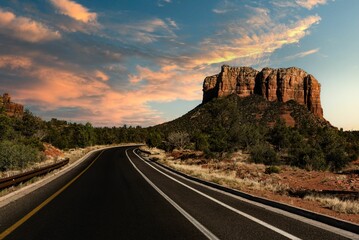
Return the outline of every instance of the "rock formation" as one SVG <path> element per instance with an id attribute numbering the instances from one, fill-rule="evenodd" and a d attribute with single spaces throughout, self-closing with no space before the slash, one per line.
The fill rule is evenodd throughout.
<path id="1" fill-rule="evenodd" d="M 12 102 L 11 103 L 11 98 L 9 94 L 8 93 L 4 93 L 2 97 L 0 95 L 0 109 L 3 108 L 4 108 L 5 113 L 9 116 L 16 117 L 22 117 L 24 112 L 24 108 L 23 105 Z"/>
<path id="2" fill-rule="evenodd" d="M 203 103 L 207 102 L 214 98 L 227 96 L 232 94 L 236 94 L 241 97 L 246 97 L 255 94 L 261 95 L 269 101 L 286 102 L 290 100 L 293 100 L 302 105 L 304 105 L 315 115 L 323 119 L 323 112 L 320 99 L 320 84 L 313 76 L 300 69 L 295 67 L 274 69 L 270 68 L 265 68 L 260 71 L 258 71 L 250 67 L 232 67 L 225 65 L 223 65 L 219 74 L 207 77 L 204 79 L 203 88 Z"/>

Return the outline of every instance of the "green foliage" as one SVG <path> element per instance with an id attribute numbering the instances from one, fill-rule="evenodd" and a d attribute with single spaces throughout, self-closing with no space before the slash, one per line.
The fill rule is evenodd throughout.
<path id="1" fill-rule="evenodd" d="M 266 165 L 271 165 L 278 164 L 279 161 L 277 153 L 274 150 L 269 144 L 265 143 L 261 143 L 256 145 L 255 145 L 250 148 L 250 152 L 251 160 L 256 163 L 262 163 Z"/>
<path id="2" fill-rule="evenodd" d="M 277 149 L 280 150 L 283 148 L 287 148 L 290 144 L 290 131 L 288 127 L 287 128 L 283 120 L 279 119 L 276 122 L 275 126 L 269 131 L 269 137 L 268 135 L 269 141 L 269 142 L 275 146 L 276 146 Z"/>
<path id="3" fill-rule="evenodd" d="M 41 159 L 40 156 L 39 152 L 34 148 L 30 146 L 27 146 L 23 144 L 9 141 L 5 140 L 7 141 L 4 141 L 0 142 L 0 170 L 3 171 L 15 169 L 21 169 L 27 166 L 28 164 L 39 161 Z"/>
<path id="4" fill-rule="evenodd" d="M 264 136 L 263 132 L 261 128 L 255 125 L 251 124 L 240 124 L 236 123 L 230 131 L 230 142 L 231 142 L 233 146 L 238 146 L 242 148 L 247 149 L 251 146 L 257 145 L 258 144 L 262 141 L 264 140 Z"/>
<path id="5" fill-rule="evenodd" d="M 162 137 L 160 133 L 156 131 L 152 131 L 154 132 L 150 132 L 147 137 L 146 144 L 150 147 L 160 147 L 162 143 Z"/>
<path id="6" fill-rule="evenodd" d="M 207 151 L 209 148 L 209 139 L 208 135 L 201 133 L 196 133 L 192 138 L 192 140 L 195 144 L 195 149 L 198 150 L 203 151 Z"/>
<path id="7" fill-rule="evenodd" d="M 310 170 L 314 169 L 317 170 L 325 170 L 327 166 L 325 160 L 323 152 L 319 149 L 312 146 L 306 143 L 301 144 L 303 145 L 297 145 L 297 146 L 290 149 L 291 161 L 291 165 L 296 166 Z"/>

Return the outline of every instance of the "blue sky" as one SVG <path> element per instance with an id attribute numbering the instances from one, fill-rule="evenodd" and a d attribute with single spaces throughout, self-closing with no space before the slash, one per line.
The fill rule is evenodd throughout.
<path id="1" fill-rule="evenodd" d="M 359 98 L 357 92 L 359 88 L 359 38 L 359 14 L 359 0 L 259 0 L 255 1 L 235 0 L 127 0 L 116 1 L 104 0 L 99 1 L 71 0 L 37 0 L 31 1 L 9 0 L 0 2 L 0 92 L 9 92 L 15 102 L 20 102 L 36 114 L 46 119 L 53 117 L 78 122 L 89 121 L 98 126 L 118 126 L 123 124 L 149 126 L 179 117 L 199 104 L 202 98 L 202 84 L 204 77 L 218 73 L 222 64 L 236 66 L 251 66 L 259 70 L 264 67 L 300 67 L 317 78 L 322 86 L 321 98 L 325 118 L 335 126 L 350 130 L 359 129 Z"/>

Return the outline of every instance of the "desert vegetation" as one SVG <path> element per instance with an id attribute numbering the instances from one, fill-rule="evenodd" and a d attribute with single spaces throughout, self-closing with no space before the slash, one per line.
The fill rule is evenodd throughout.
<path id="1" fill-rule="evenodd" d="M 252 162 L 250 153 L 241 150 L 223 155 L 222 161 L 215 158 L 206 158 L 204 151 L 188 150 L 189 149 L 180 150 L 174 149 L 171 153 L 157 148 L 149 148 L 143 145 L 143 156 L 151 161 L 155 161 L 192 176 L 257 196 L 263 197 L 302 208 L 354 222 L 359 223 L 358 206 L 358 197 L 359 183 L 357 179 L 357 174 L 345 172 L 341 173 L 334 173 L 330 171 L 311 171 L 293 166 L 284 165 L 280 166 L 267 166 L 262 163 L 256 163 Z M 359 161 L 350 164 L 350 169 L 358 169 L 359 165 Z"/>
<path id="2" fill-rule="evenodd" d="M 308 110 L 292 101 L 285 103 L 269 102 L 258 96 L 252 96 L 245 98 L 240 98 L 236 96 L 230 96 L 225 98 L 215 99 L 194 109 L 187 114 L 171 122 L 147 128 L 127 126 L 117 127 L 95 127 L 88 123 L 71 123 L 63 120 L 53 119 L 45 121 L 26 110 L 22 118 L 8 117 L 4 112 L 0 112 L 0 171 L 22 168 L 29 163 L 41 161 L 44 141 L 60 149 L 82 148 L 87 146 L 136 142 L 145 142 L 151 147 L 158 147 L 170 152 L 175 149 L 188 149 L 201 151 L 205 153 L 206 158 L 221 161 L 225 155 L 241 150 L 249 154 L 251 162 L 269 165 L 291 165 L 310 170 L 324 170 L 339 171 L 351 161 L 357 159 L 359 154 L 359 132 L 338 130 L 324 120 L 316 118 Z M 291 117 L 295 120 L 295 125 L 289 126 L 279 116 L 289 109 Z"/>
<path id="3" fill-rule="evenodd" d="M 26 110 L 22 117 L 10 117 L 6 115 L 3 109 L 0 109 L 0 171 L 17 170 L 25 169 L 28 166 L 45 160 L 44 151 L 44 143 L 49 143 L 58 148 L 65 150 L 76 148 L 82 148 L 90 146 L 132 142 L 141 142 L 146 138 L 147 134 L 146 130 L 140 127 L 128 127 L 126 126 L 109 128 L 105 127 L 97 128 L 88 123 L 83 124 L 79 123 L 71 123 L 62 120 L 52 119 L 49 121 L 45 121 L 38 117 L 33 115 L 30 111 Z"/>
<path id="4" fill-rule="evenodd" d="M 251 161 L 255 163 L 262 163 L 266 165 L 290 165 L 309 170 L 324 170 L 339 171 L 351 161 L 356 160 L 359 154 L 359 132 L 338 130 L 322 119 L 318 119 L 302 106 L 292 101 L 285 103 L 269 102 L 258 96 L 251 96 L 243 99 L 236 96 L 230 96 L 226 98 L 215 99 L 195 109 L 178 119 L 149 129 L 151 134 L 147 135 L 147 144 L 152 147 L 159 147 L 168 151 L 178 148 L 185 148 L 204 151 L 208 158 L 221 159 L 223 155 L 240 150 L 249 153 Z M 295 122 L 295 126 L 288 126 L 283 119 L 279 117 L 284 111 L 286 115 L 289 108 L 291 117 Z M 180 134 L 188 136 L 188 140 L 182 143 L 180 147 L 174 143 L 173 137 Z"/>

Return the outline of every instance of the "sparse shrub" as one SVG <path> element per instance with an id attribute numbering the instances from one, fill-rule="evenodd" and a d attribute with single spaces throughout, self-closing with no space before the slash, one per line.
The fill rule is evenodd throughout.
<path id="1" fill-rule="evenodd" d="M 333 210 L 334 211 L 342 213 L 351 214 L 358 214 L 359 212 L 359 204 L 357 201 L 345 200 L 341 200 L 335 197 L 327 196 L 308 195 L 303 198 L 306 200 L 319 202 L 322 206 Z"/>
<path id="2" fill-rule="evenodd" d="M 277 154 L 273 148 L 268 144 L 264 143 L 260 144 L 258 144 L 250 148 L 250 152 L 251 160 L 256 163 L 264 163 L 265 165 L 269 165 L 278 164 L 279 159 L 278 158 Z"/>
<path id="3" fill-rule="evenodd" d="M 184 149 L 189 142 L 190 142 L 189 135 L 187 132 L 171 132 L 168 136 L 168 141 L 173 148 Z"/>
<path id="4" fill-rule="evenodd" d="M 8 141 L 2 141 L 4 142 L 0 142 L 0 170 L 3 171 L 14 169 L 20 169 L 26 167 L 29 163 L 38 161 L 42 158 L 38 151 L 34 148 L 30 146 L 26 146 L 26 145 Z"/>
<path id="5" fill-rule="evenodd" d="M 277 166 L 268 166 L 270 167 L 266 167 L 265 172 L 265 174 L 280 173 L 280 168 Z"/>

